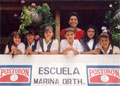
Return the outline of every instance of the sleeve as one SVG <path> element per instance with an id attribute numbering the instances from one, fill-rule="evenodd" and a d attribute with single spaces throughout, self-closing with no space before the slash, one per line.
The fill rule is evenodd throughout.
<path id="1" fill-rule="evenodd" d="M 113 49 L 113 54 L 120 54 L 120 49 L 116 46 L 114 46 Z"/>
<path id="2" fill-rule="evenodd" d="M 65 33 L 64 35 L 65 29 L 61 29 L 63 30 L 60 32 L 61 37 L 64 39 L 65 39 Z"/>
<path id="3" fill-rule="evenodd" d="M 65 42 L 65 40 L 61 40 L 60 45 L 60 53 L 62 53 L 65 49 L 65 45 L 66 47 Z"/>
<path id="4" fill-rule="evenodd" d="M 84 38 L 84 30 L 80 30 L 82 31 L 79 31 L 80 39 L 83 38 Z"/>
<path id="5" fill-rule="evenodd" d="M 59 44 L 57 39 L 53 40 L 52 48 L 51 51 L 54 51 L 59 50 Z"/>
<path id="6" fill-rule="evenodd" d="M 6 45 L 4 53 L 5 54 L 9 53 L 8 45 Z"/>
<path id="7" fill-rule="evenodd" d="M 38 40 L 35 52 L 42 52 L 41 45 L 40 47 L 40 42 Z"/>
<path id="8" fill-rule="evenodd" d="M 23 55 L 25 52 L 25 44 L 24 43 L 20 43 L 17 48 L 22 52 Z"/>
<path id="9" fill-rule="evenodd" d="M 84 51 L 82 45 L 79 41 L 80 40 L 76 40 L 77 51 L 79 52 L 79 53 Z"/>

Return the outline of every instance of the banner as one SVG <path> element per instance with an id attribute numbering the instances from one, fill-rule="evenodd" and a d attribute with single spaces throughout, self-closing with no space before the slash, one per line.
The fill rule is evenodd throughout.
<path id="1" fill-rule="evenodd" d="M 0 86 L 120 86 L 120 55 L 75 55 L 77 56 L 69 55 L 27 55 L 17 55 L 12 58 L 12 56 L 8 55 L 0 55 Z"/>

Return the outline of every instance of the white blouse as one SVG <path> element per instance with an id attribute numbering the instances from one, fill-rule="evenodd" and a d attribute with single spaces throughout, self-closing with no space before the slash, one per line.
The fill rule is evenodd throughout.
<path id="1" fill-rule="evenodd" d="M 79 40 L 75 39 L 72 46 L 74 46 L 72 47 L 80 53 L 81 52 L 83 52 L 81 42 L 80 44 Z M 67 40 L 66 39 L 62 39 L 64 40 L 61 40 L 60 47 L 60 53 L 61 53 L 70 46 Z M 73 51 L 69 51 L 68 54 L 74 54 L 74 52 Z"/>
<path id="2" fill-rule="evenodd" d="M 94 42 L 94 39 L 90 39 L 87 43 L 90 50 L 92 50 Z M 95 49 L 99 48 L 99 43 L 95 45 Z"/>
<path id="3" fill-rule="evenodd" d="M 52 51 L 56 51 L 57 50 L 58 52 L 59 48 L 59 44 L 57 39 L 54 39 L 51 45 L 50 52 Z M 43 41 L 43 48 L 45 53 L 47 51 L 47 47 L 51 41 L 51 39 L 47 44 L 44 38 Z M 40 45 L 40 41 L 39 44 L 37 47 L 38 52 L 43 52 L 41 46 Z"/>
<path id="4" fill-rule="evenodd" d="M 113 46 L 113 54 L 120 54 L 120 50 L 117 46 Z M 104 54 L 109 54 L 110 50 L 112 50 L 112 46 L 110 45 L 106 53 L 104 51 L 101 45 L 100 49 L 103 53 Z"/>
<path id="5" fill-rule="evenodd" d="M 32 48 L 33 45 L 35 45 L 35 41 L 33 41 L 31 45 L 28 43 L 28 47 Z M 35 51 L 38 52 L 39 50 L 39 48 L 37 46 L 39 46 L 39 41 L 37 41 L 36 49 Z"/>
<path id="6" fill-rule="evenodd" d="M 21 42 L 17 47 L 17 49 L 19 49 L 22 53 L 23 55 L 25 52 L 25 47 L 24 43 Z M 9 50 L 8 45 L 6 45 L 5 52 L 3 53 L 8 54 L 9 52 Z"/>
<path id="7" fill-rule="evenodd" d="M 87 43 L 88 46 L 90 50 L 92 50 L 94 45 L 93 46 L 94 42 L 94 39 L 90 39 Z M 95 49 L 100 48 L 98 47 L 100 46 L 98 42 L 95 46 Z M 82 48 L 85 52 L 84 46 L 82 44 Z"/>

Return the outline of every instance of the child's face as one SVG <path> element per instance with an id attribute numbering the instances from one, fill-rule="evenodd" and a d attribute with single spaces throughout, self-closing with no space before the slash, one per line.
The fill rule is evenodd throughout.
<path id="1" fill-rule="evenodd" d="M 68 32 L 67 31 L 65 35 L 67 40 L 69 41 L 73 41 L 75 36 L 75 33 L 71 31 Z"/>
<path id="2" fill-rule="evenodd" d="M 69 25 L 72 27 L 77 27 L 78 23 L 78 20 L 76 16 L 71 16 L 69 20 Z"/>
<path id="3" fill-rule="evenodd" d="M 18 45 L 21 41 L 21 39 L 19 35 L 15 35 L 13 38 L 13 41 L 15 45 Z"/>
<path id="4" fill-rule="evenodd" d="M 89 28 L 87 31 L 87 35 L 91 40 L 93 38 L 95 34 L 95 30 L 93 28 Z"/>
<path id="5" fill-rule="evenodd" d="M 103 48 L 108 48 L 110 43 L 110 41 L 108 37 L 101 37 L 100 40 L 100 44 L 101 44 Z"/>
<path id="6" fill-rule="evenodd" d="M 36 37 L 32 34 L 28 34 L 27 33 L 26 38 L 30 44 L 31 43 L 34 41 L 34 37 Z"/>
<path id="7" fill-rule="evenodd" d="M 45 39 L 51 39 L 53 36 L 53 31 L 50 29 L 49 29 L 45 31 L 44 34 Z"/>

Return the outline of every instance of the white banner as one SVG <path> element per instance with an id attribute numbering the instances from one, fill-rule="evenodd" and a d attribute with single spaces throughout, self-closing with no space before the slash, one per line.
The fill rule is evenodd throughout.
<path id="1" fill-rule="evenodd" d="M 54 55 L 27 55 L 29 56 L 23 55 L 18 55 L 13 57 L 12 59 L 10 55 L 0 55 L 0 86 L 44 86 L 120 86 L 120 55 L 78 55 L 74 56 Z"/>

